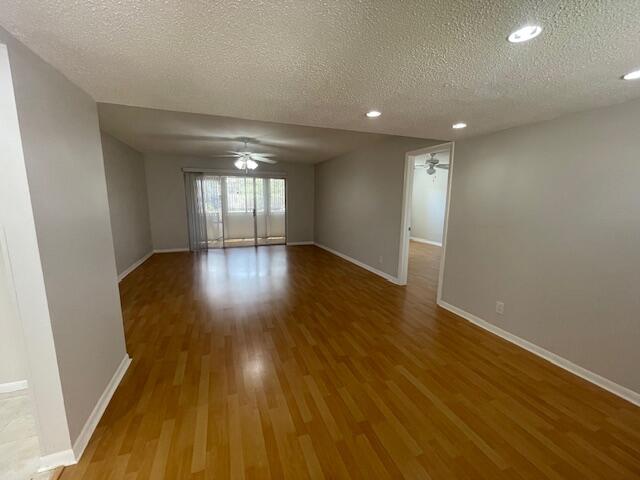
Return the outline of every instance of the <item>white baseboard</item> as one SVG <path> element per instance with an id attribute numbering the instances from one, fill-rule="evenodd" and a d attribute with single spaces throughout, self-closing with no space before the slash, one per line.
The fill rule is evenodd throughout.
<path id="1" fill-rule="evenodd" d="M 420 243 L 428 244 L 436 246 L 442 247 L 442 243 L 438 242 L 436 242 L 421 238 L 417 237 L 410 237 L 410 240 L 413 241 Z"/>
<path id="2" fill-rule="evenodd" d="M 309 245 L 313 245 L 315 243 L 312 241 L 304 241 L 300 242 L 287 242 L 286 245 L 289 246 Z"/>
<path id="3" fill-rule="evenodd" d="M 131 359 L 127 353 L 118 367 L 102 394 L 80 433 L 73 445 L 73 453 L 75 461 L 79 461 L 108 404 L 121 381 L 125 373 L 131 362 Z"/>
<path id="4" fill-rule="evenodd" d="M 328 247 L 318 243 L 313 244 L 323 249 L 354 264 L 370 272 L 382 277 L 388 281 L 397 285 L 401 285 L 397 277 L 395 277 L 387 273 L 370 266 L 360 261 L 339 252 Z"/>
<path id="5" fill-rule="evenodd" d="M 138 260 L 124 271 L 120 274 L 118 276 L 118 282 L 122 281 L 125 277 L 138 267 L 153 255 L 154 251 L 151 251 Z"/>
<path id="6" fill-rule="evenodd" d="M 43 472 L 54 469 L 60 466 L 68 466 L 77 463 L 76 458 L 72 449 L 68 449 L 63 451 L 48 455 L 40 457 L 39 464 L 38 473 Z"/>
<path id="7" fill-rule="evenodd" d="M 476 316 L 443 301 L 439 300 L 438 305 L 447 310 L 480 327 L 548 361 L 559 367 L 572 373 L 636 405 L 640 406 L 640 394 L 586 369 L 558 355 L 502 329 Z"/>
<path id="8" fill-rule="evenodd" d="M 0 384 L 0 394 L 5 393 L 10 393 L 18 391 L 28 389 L 28 384 L 27 380 L 19 380 L 21 381 L 9 382 Z"/>
<path id="9" fill-rule="evenodd" d="M 182 252 L 186 252 L 191 251 L 187 248 L 176 248 L 174 249 L 155 249 L 154 248 L 153 253 L 171 253 Z"/>

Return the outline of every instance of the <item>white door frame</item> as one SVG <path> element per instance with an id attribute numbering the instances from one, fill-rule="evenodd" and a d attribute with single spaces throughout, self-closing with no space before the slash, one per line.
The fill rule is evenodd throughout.
<path id="1" fill-rule="evenodd" d="M 448 173 L 446 199 L 443 232 L 443 248 L 439 273 L 439 278 L 437 288 L 437 301 L 440 302 L 446 253 L 447 234 L 450 200 L 451 184 L 453 175 L 454 153 L 454 142 L 448 142 L 416 150 L 405 153 L 405 163 L 403 193 L 399 260 L 398 269 L 398 283 L 401 285 L 406 285 L 408 272 L 411 212 L 415 158 L 418 156 L 448 150 L 450 167 Z"/>

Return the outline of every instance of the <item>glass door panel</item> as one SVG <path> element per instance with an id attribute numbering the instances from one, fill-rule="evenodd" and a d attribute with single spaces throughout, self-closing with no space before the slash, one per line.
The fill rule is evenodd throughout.
<path id="1" fill-rule="evenodd" d="M 256 244 L 254 209 L 255 204 L 254 185 L 254 177 L 239 177 L 231 176 L 229 177 L 222 177 L 223 181 L 223 194 L 224 206 L 223 211 L 224 233 L 224 247 L 243 246 L 252 246 Z"/>
<path id="2" fill-rule="evenodd" d="M 263 211 L 258 213 L 257 217 L 258 221 L 257 240 L 258 245 L 265 245 L 286 244 L 286 190 L 285 179 L 275 178 L 261 178 L 262 184 L 262 193 Z"/>
<path id="3" fill-rule="evenodd" d="M 264 178 L 255 178 L 256 184 L 255 188 L 256 196 L 256 240 L 258 245 L 264 245 L 264 239 L 268 237 L 268 195 L 267 197 L 268 181 Z"/>
<path id="4" fill-rule="evenodd" d="M 222 213 L 222 182 L 221 177 L 215 176 L 204 176 L 202 180 L 202 196 L 206 223 L 207 237 L 207 244 L 208 248 L 222 248 L 224 245 L 223 239 L 224 233 Z"/>

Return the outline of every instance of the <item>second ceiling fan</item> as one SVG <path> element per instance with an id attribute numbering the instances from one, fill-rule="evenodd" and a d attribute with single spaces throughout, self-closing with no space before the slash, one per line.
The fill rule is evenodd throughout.
<path id="1" fill-rule="evenodd" d="M 449 169 L 449 164 L 445 164 L 441 163 L 436 157 L 436 153 L 431 153 L 429 158 L 425 162 L 424 164 L 416 164 L 415 167 L 418 168 L 427 168 L 426 172 L 428 175 L 432 175 L 436 173 L 436 168 L 447 170 Z"/>

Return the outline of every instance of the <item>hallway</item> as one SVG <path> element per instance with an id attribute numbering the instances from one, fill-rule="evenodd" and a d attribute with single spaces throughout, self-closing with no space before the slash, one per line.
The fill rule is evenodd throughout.
<path id="1" fill-rule="evenodd" d="M 78 465 L 66 468 L 62 479 L 196 478 L 201 479 L 254 478 L 421 478 L 446 479 L 637 478 L 640 474 L 640 409 L 436 307 L 435 296 L 440 248 L 412 243 L 408 287 L 398 287 L 315 246 L 243 248 L 212 251 L 204 254 L 176 253 L 154 255 L 120 284 L 128 351 L 133 361 Z"/>

